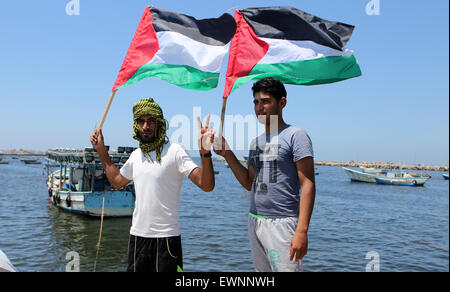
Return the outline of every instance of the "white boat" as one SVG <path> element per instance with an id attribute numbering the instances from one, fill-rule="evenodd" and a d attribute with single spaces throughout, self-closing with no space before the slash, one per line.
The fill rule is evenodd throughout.
<path id="1" fill-rule="evenodd" d="M 41 163 L 38 159 L 33 157 L 34 158 L 21 158 L 20 160 L 26 164 L 41 164 Z"/>
<path id="2" fill-rule="evenodd" d="M 422 173 L 407 173 L 413 177 L 424 177 L 431 178 L 432 176 L 430 174 Z"/>
<path id="3" fill-rule="evenodd" d="M 343 168 L 352 181 L 371 183 L 385 184 L 398 185 L 419 186 L 423 186 L 429 177 L 424 177 L 412 176 L 407 173 L 403 172 L 400 166 L 400 172 L 393 172 L 385 171 L 377 173 L 366 173 L 366 172 L 348 168 L 343 167 Z"/>
<path id="4" fill-rule="evenodd" d="M 449 174 L 443 174 L 441 175 L 445 178 L 443 179 L 447 179 L 448 181 L 449 177 Z"/>
<path id="5" fill-rule="evenodd" d="M 375 181 L 376 176 L 375 174 L 367 173 L 353 169 L 352 169 L 344 167 L 343 168 L 351 180 L 354 181 L 370 183 L 376 183 L 376 179 Z"/>

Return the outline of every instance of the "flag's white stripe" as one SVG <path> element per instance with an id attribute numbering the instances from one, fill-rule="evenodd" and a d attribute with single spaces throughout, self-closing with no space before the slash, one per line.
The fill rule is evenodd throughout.
<path id="1" fill-rule="evenodd" d="M 312 41 L 294 41 L 265 38 L 260 38 L 270 45 L 269 49 L 265 56 L 257 64 L 264 64 L 285 63 L 295 61 L 314 59 L 323 57 L 334 56 L 351 56 L 354 52 L 345 48 L 344 51 L 339 51 L 326 46 L 320 45 Z"/>
<path id="2" fill-rule="evenodd" d="M 187 65 L 203 71 L 217 73 L 219 73 L 223 57 L 228 51 L 229 44 L 221 46 L 208 45 L 191 39 L 180 33 L 171 31 L 164 31 L 162 32 L 157 32 L 157 36 L 159 43 L 160 50 L 155 55 L 153 59 L 148 62 L 148 64 L 159 64 L 182 65 Z"/>

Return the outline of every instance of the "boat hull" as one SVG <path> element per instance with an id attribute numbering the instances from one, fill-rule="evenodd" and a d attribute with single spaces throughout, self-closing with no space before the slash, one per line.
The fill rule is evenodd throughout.
<path id="1" fill-rule="evenodd" d="M 343 167 L 343 168 L 349 177 L 352 181 L 362 182 L 371 183 L 376 183 L 376 179 L 375 181 L 376 176 L 372 174 L 366 173 Z"/>
<path id="2" fill-rule="evenodd" d="M 54 205 L 60 208 L 73 213 L 97 217 L 101 216 L 102 210 L 103 197 L 105 198 L 104 211 L 104 217 L 127 217 L 133 215 L 135 198 L 132 192 L 124 191 L 89 192 L 79 192 L 57 191 L 53 190 L 51 193 L 50 200 Z"/>
<path id="3" fill-rule="evenodd" d="M 392 179 L 388 178 L 376 178 L 376 183 L 379 184 L 391 185 L 406 186 L 422 186 L 426 183 L 426 179 L 414 178 L 411 179 L 401 178 Z"/>

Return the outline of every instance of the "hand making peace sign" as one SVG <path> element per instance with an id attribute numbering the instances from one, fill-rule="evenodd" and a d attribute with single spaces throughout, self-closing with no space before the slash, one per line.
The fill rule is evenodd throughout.
<path id="1" fill-rule="evenodd" d="M 200 118 L 201 117 L 197 117 L 199 132 L 199 136 L 198 140 L 200 153 L 204 154 L 205 153 L 209 152 L 214 141 L 214 135 L 215 133 L 212 127 L 209 126 L 210 116 L 209 114 L 206 119 L 205 127 L 202 127 L 202 124 Z"/>

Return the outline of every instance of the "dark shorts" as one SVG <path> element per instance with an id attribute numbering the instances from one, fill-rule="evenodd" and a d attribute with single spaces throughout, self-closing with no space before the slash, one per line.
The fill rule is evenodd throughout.
<path id="1" fill-rule="evenodd" d="M 130 235 L 127 272 L 175 272 L 182 271 L 183 266 L 182 257 L 182 253 L 181 236 L 162 238 L 146 238 Z"/>

